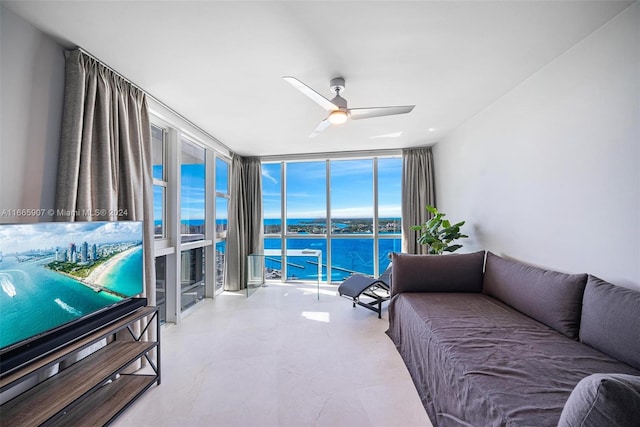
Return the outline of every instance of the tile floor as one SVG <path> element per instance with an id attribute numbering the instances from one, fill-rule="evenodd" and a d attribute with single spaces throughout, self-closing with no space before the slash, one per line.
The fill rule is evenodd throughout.
<path id="1" fill-rule="evenodd" d="M 384 332 L 388 325 L 386 309 L 381 320 L 374 312 L 358 307 L 354 309 L 348 300 L 337 296 L 335 286 L 323 286 L 318 301 L 315 285 L 295 283 L 270 283 L 247 299 L 243 294 L 224 293 L 214 300 L 208 300 L 186 317 L 179 326 L 169 325 L 162 329 L 162 385 L 152 388 L 114 422 L 114 426 L 350 426 L 431 426 L 401 358 Z"/>

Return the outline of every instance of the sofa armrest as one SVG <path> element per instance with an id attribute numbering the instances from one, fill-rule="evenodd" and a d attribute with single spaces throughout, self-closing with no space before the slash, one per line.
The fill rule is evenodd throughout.
<path id="1" fill-rule="evenodd" d="M 640 417 L 640 377 L 636 376 L 620 374 L 594 374 L 581 380 L 576 386 L 569 397 L 562 411 L 558 427 L 572 427 L 576 426 L 593 427 L 607 426 L 626 427 L 638 426 L 638 421 Z"/>
<path id="2" fill-rule="evenodd" d="M 417 255 L 398 253 L 392 254 L 392 286 L 391 292 L 392 296 L 403 292 L 482 292 L 483 268 L 485 256 L 484 250 L 475 253 L 463 254 L 437 255 Z"/>

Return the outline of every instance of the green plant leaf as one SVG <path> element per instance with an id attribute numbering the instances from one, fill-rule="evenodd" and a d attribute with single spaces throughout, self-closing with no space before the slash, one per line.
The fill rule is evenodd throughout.
<path id="1" fill-rule="evenodd" d="M 465 220 L 452 225 L 450 221 L 444 218 L 445 214 L 439 211 L 434 207 L 429 205 L 425 207 L 432 217 L 423 224 L 419 225 L 410 226 L 410 229 L 420 233 L 416 240 L 420 244 L 428 246 L 428 253 L 433 254 L 440 254 L 444 252 L 453 252 L 461 248 L 461 244 L 449 245 L 454 241 L 461 238 L 467 238 L 468 236 L 461 233 L 460 229 L 465 224 Z"/>

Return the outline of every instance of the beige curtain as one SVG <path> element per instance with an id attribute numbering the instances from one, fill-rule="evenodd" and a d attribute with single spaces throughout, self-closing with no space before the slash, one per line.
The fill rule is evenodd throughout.
<path id="1" fill-rule="evenodd" d="M 155 274 L 153 248 L 154 241 L 153 218 L 153 190 L 150 125 L 148 107 L 145 94 L 108 68 L 80 50 L 65 51 L 66 60 L 65 93 L 62 129 L 59 154 L 56 204 L 57 212 L 66 211 L 70 214 L 55 219 L 61 221 L 123 221 L 127 220 L 144 221 L 144 266 L 145 288 L 144 294 L 150 305 L 155 305 Z M 150 339 L 155 339 L 156 331 L 152 330 Z"/>
<path id="2" fill-rule="evenodd" d="M 63 221 L 120 221 L 129 220 L 144 221 L 145 292 L 150 304 L 155 304 L 155 274 L 153 252 L 153 203 L 150 126 L 148 108 L 145 94 L 101 64 L 79 50 L 66 51 L 66 78 L 62 130 L 59 155 L 56 206 L 58 211 L 68 211 L 71 215 L 56 218 Z"/>
<path id="3" fill-rule="evenodd" d="M 413 254 L 427 254 L 427 246 L 417 244 L 418 232 L 410 230 L 410 226 L 422 224 L 428 220 L 431 216 L 426 209 L 427 205 L 435 206 L 434 176 L 432 151 L 430 147 L 423 148 L 407 149 L 403 150 L 402 193 L 402 221 L 403 235 L 402 248 L 403 252 Z"/>
<path id="4" fill-rule="evenodd" d="M 244 158 L 234 154 L 232 158 L 230 188 L 230 198 L 228 210 L 228 227 L 226 247 L 225 272 L 225 290 L 238 291 L 246 288 L 247 276 L 247 256 L 252 253 L 262 252 L 263 244 L 262 198 L 261 183 L 261 163 L 259 158 Z"/>

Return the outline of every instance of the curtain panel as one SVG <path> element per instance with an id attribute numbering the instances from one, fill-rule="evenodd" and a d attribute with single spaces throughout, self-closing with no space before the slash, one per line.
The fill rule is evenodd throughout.
<path id="1" fill-rule="evenodd" d="M 145 288 L 144 293 L 150 305 L 155 305 L 155 275 L 153 213 L 153 187 L 150 124 L 147 100 L 143 92 L 105 66 L 77 49 L 66 52 L 64 105 L 58 165 L 58 176 L 56 198 L 56 211 L 66 213 L 54 219 L 58 221 L 123 221 L 127 220 L 144 221 L 143 247 Z M 157 331 L 150 329 L 151 339 L 156 339 Z"/>
<path id="2" fill-rule="evenodd" d="M 154 240 L 151 143 L 149 113 L 145 94 L 103 65 L 79 50 L 65 51 L 66 61 L 65 90 L 62 130 L 59 154 L 56 211 L 69 213 L 55 219 L 63 221 L 117 221 L 129 220 L 144 221 L 144 256 L 145 292 L 150 304 L 155 304 L 155 273 L 153 251 Z"/>
<path id="3" fill-rule="evenodd" d="M 431 216 L 426 209 L 427 205 L 435 206 L 435 195 L 432 151 L 430 147 L 425 148 L 403 149 L 402 189 L 402 227 L 403 235 L 402 248 L 403 252 L 411 254 L 428 254 L 427 246 L 417 244 L 418 232 L 411 230 L 409 226 L 422 224 L 428 220 Z"/>
<path id="4" fill-rule="evenodd" d="M 225 278 L 224 290 L 237 291 L 246 288 L 247 278 L 247 257 L 252 253 L 263 252 L 263 236 L 261 163 L 259 158 L 244 158 L 235 154 L 232 158 L 230 188 L 230 197 L 228 211 L 228 226 L 226 247 Z"/>

